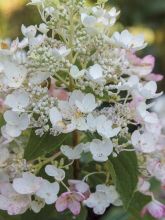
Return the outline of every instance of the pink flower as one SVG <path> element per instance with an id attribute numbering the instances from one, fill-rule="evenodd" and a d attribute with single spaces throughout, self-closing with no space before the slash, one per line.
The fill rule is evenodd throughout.
<path id="1" fill-rule="evenodd" d="M 163 75 L 159 74 L 152 73 L 153 70 L 155 65 L 155 57 L 151 56 L 153 55 L 148 55 L 143 58 L 140 58 L 136 56 L 136 55 L 132 53 L 128 53 L 127 58 L 128 56 L 128 59 L 132 65 L 133 69 L 133 72 L 135 72 L 135 74 L 140 76 L 141 77 L 145 78 L 145 80 L 150 81 L 161 81 L 163 79 Z"/>
<path id="2" fill-rule="evenodd" d="M 68 100 L 69 94 L 68 96 L 68 92 L 61 88 L 57 88 L 55 84 L 55 80 L 53 79 L 51 79 L 51 84 L 49 90 L 49 95 L 56 98 L 60 100 Z"/>
<path id="3" fill-rule="evenodd" d="M 67 209 L 69 209 L 72 213 L 75 216 L 79 215 L 81 208 L 81 204 L 80 204 L 84 199 L 85 201 L 85 197 L 81 193 L 77 192 L 73 192 L 69 191 L 71 192 L 66 192 L 61 194 L 61 195 L 57 200 L 55 206 L 58 212 L 62 212 Z"/>
<path id="4" fill-rule="evenodd" d="M 148 55 L 143 58 L 140 58 L 135 55 L 136 54 L 128 53 L 127 58 L 128 56 L 128 59 L 132 65 L 133 66 L 133 70 L 139 74 L 140 74 L 141 77 L 143 77 L 147 75 L 152 72 L 153 69 L 155 65 L 155 57 L 151 56 L 153 55 Z"/>
<path id="5" fill-rule="evenodd" d="M 151 73 L 145 77 L 146 80 L 151 81 L 157 81 L 155 82 L 161 81 L 164 77 L 164 76 L 160 74 Z"/>
<path id="6" fill-rule="evenodd" d="M 151 55 L 148 55 L 143 58 L 140 58 L 135 55 L 136 54 L 129 53 L 128 56 L 129 61 L 134 65 L 137 66 L 150 66 L 151 70 L 152 71 L 155 65 L 155 57 Z"/>
<path id="7" fill-rule="evenodd" d="M 76 192 L 82 193 L 86 200 L 89 196 L 90 194 L 90 192 L 89 185 L 83 181 L 77 180 L 68 180 L 68 182 L 70 186 L 71 187 L 69 187 L 71 191 Z"/>
<path id="8" fill-rule="evenodd" d="M 145 206 L 142 211 L 141 214 L 142 218 L 146 213 L 148 213 L 154 217 L 155 218 L 159 219 L 165 217 L 165 205 L 156 200 L 154 200 L 152 201 Z"/>

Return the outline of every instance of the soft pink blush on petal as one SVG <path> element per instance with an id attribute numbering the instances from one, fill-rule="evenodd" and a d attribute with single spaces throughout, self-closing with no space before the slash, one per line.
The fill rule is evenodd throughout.
<path id="1" fill-rule="evenodd" d="M 143 208 L 142 212 L 141 213 L 142 218 L 146 213 L 148 213 L 154 217 L 155 218 L 159 218 L 157 219 L 164 217 L 165 217 L 165 205 L 164 205 L 161 203 L 157 201 L 153 201 L 151 202 Z"/>
<path id="2" fill-rule="evenodd" d="M 54 97 L 60 100 L 68 100 L 69 96 L 69 93 L 63 89 L 62 88 L 58 88 L 58 90 L 55 84 L 55 80 L 53 79 L 51 79 L 51 84 L 48 92 L 50 96 Z"/>
<path id="3" fill-rule="evenodd" d="M 80 214 L 81 207 L 80 202 L 77 201 L 73 199 L 74 200 L 70 200 L 68 204 L 68 208 L 72 213 L 72 214 L 76 216 Z"/>
<path id="4" fill-rule="evenodd" d="M 163 204 L 159 204 L 155 205 L 157 204 L 153 204 L 148 206 L 148 211 L 153 217 L 157 218 L 161 218 L 165 216 L 165 206 Z"/>
<path id="5" fill-rule="evenodd" d="M 132 109 L 137 108 L 140 103 L 144 100 L 144 98 L 140 96 L 134 96 L 132 101 L 129 103 L 129 107 Z"/>
<path id="6" fill-rule="evenodd" d="M 155 57 L 151 55 L 148 55 L 143 58 L 140 58 L 136 56 L 136 55 L 132 53 L 128 53 L 127 55 L 129 60 L 133 65 L 138 66 L 151 66 L 151 69 L 153 69 L 155 65 Z"/>
<path id="7" fill-rule="evenodd" d="M 67 199 L 68 195 L 67 196 L 64 192 L 57 200 L 55 206 L 58 212 L 62 212 L 68 208 L 68 203 Z"/>
<path id="8" fill-rule="evenodd" d="M 85 200 L 85 196 L 81 193 L 77 192 L 73 192 L 74 199 L 78 201 L 79 202 L 83 202 L 81 201 Z"/>
<path id="9" fill-rule="evenodd" d="M 152 81 L 156 81 L 156 82 L 160 81 L 165 77 L 163 75 L 159 74 L 152 73 L 148 75 L 144 78 L 149 81 L 151 80 Z"/>

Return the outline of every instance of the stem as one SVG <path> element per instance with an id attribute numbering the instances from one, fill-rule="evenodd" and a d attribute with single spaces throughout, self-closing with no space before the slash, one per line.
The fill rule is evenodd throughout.
<path id="1" fill-rule="evenodd" d="M 65 188 L 66 188 L 69 193 L 70 191 L 70 190 L 62 180 L 61 183 Z"/>
<path id="2" fill-rule="evenodd" d="M 85 181 L 83 182 L 87 181 L 88 177 L 95 174 L 105 174 L 107 173 L 101 171 L 99 172 L 93 172 L 88 174 L 84 177 L 82 181 Z"/>
<path id="3" fill-rule="evenodd" d="M 61 155 L 61 152 L 59 152 L 57 153 L 52 156 L 48 158 L 43 161 L 40 160 L 38 164 L 36 165 L 34 165 L 34 169 L 36 169 L 35 172 L 37 174 L 43 166 L 52 161 Z M 36 161 L 37 160 L 32 160 L 34 161 L 29 161 L 29 163 L 32 163 Z"/>
<path id="4" fill-rule="evenodd" d="M 80 166 L 79 160 L 75 160 L 73 164 L 73 175 L 74 179 L 78 179 L 79 176 Z M 73 147 L 74 147 L 79 143 L 79 139 L 78 132 L 77 131 L 73 131 L 73 136 L 72 134 L 73 142 Z"/>
<path id="5" fill-rule="evenodd" d="M 128 92 L 126 97 L 124 101 L 124 106 L 126 104 L 129 97 L 130 93 Z"/>
<path id="6" fill-rule="evenodd" d="M 55 72 L 54 76 L 63 83 L 65 83 L 63 84 L 67 86 L 68 89 L 69 86 L 67 82 L 61 77 L 57 74 Z"/>

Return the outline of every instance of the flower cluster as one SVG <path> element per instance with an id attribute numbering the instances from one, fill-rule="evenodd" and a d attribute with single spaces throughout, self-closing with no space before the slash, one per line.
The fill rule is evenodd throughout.
<path id="1" fill-rule="evenodd" d="M 103 214 L 111 204 L 118 206 L 122 205 L 122 198 L 116 187 L 112 172 L 108 169 L 111 158 L 117 158 L 124 152 L 129 155 L 133 151 L 136 155 L 138 163 L 139 182 L 136 189 L 146 195 L 152 195 L 152 201 L 144 207 L 141 214 L 148 212 L 156 218 L 165 217 L 165 206 L 154 199 L 153 195 L 149 190 L 150 186 L 149 181 L 154 176 L 165 188 L 165 165 L 164 161 L 165 151 L 165 137 L 163 133 L 163 125 L 157 114 L 152 111 L 153 104 L 152 99 L 159 97 L 163 93 L 157 93 L 157 86 L 156 82 L 162 79 L 162 75 L 153 73 L 155 58 L 150 55 L 140 58 L 135 53 L 147 46 L 142 35 L 134 36 L 127 30 L 111 33 L 111 28 L 115 23 L 120 13 L 116 8 L 105 9 L 105 1 L 101 1 L 94 7 L 88 7 L 84 1 L 74 0 L 65 0 L 55 3 L 44 0 L 30 0 L 29 5 L 37 6 L 42 20 L 41 24 L 28 26 L 22 25 L 22 33 L 24 37 L 21 41 L 17 39 L 10 43 L 2 41 L 0 49 L 0 84 L 2 120 L 1 125 L 0 166 L 0 209 L 5 210 L 11 215 L 21 214 L 30 209 L 37 213 L 46 205 L 55 204 L 56 211 L 63 212 L 68 208 L 74 216 L 79 215 L 82 205 L 93 209 L 95 214 Z M 39 146 L 37 155 L 28 160 L 27 154 L 28 140 L 34 142 L 34 147 Z M 102 175 L 102 183 L 92 182 L 91 178 Z M 42 143 L 47 136 L 44 150 Z M 36 150 L 31 147 L 31 155 Z M 49 140 L 53 140 L 51 144 Z"/>

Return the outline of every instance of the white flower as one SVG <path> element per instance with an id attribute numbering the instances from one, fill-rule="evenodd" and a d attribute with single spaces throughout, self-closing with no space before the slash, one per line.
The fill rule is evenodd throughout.
<path id="1" fill-rule="evenodd" d="M 101 184 L 96 186 L 96 191 L 104 192 L 105 193 L 107 198 L 106 199 L 109 204 L 112 204 L 116 206 L 121 206 L 122 204 L 122 200 L 121 202 L 120 197 L 117 191 L 116 190 L 115 186 L 113 185 L 108 186 L 104 184 Z"/>
<path id="2" fill-rule="evenodd" d="M 88 127 L 87 126 L 85 118 L 82 116 L 78 117 L 80 116 L 76 117 L 76 116 L 72 118 L 71 122 L 71 126 L 73 129 L 73 130 L 77 129 L 81 131 L 83 131 L 87 130 Z"/>
<path id="3" fill-rule="evenodd" d="M 80 159 L 81 155 L 81 154 L 83 151 L 84 145 L 82 144 L 80 144 L 78 145 L 73 148 L 70 147 L 66 145 L 62 145 L 60 149 L 63 154 L 70 160 Z"/>
<path id="4" fill-rule="evenodd" d="M 165 116 L 164 118 L 165 114 L 165 95 L 164 95 L 160 97 L 155 101 L 153 102 L 155 103 L 153 107 L 153 111 L 157 113 L 161 121 L 161 123 L 163 127 L 164 130 L 165 126 Z"/>
<path id="5" fill-rule="evenodd" d="M 9 155 L 9 150 L 7 149 L 8 148 L 2 145 L 1 147 L 0 145 L 0 166 L 1 166 L 9 159 L 10 153 Z"/>
<path id="6" fill-rule="evenodd" d="M 52 16 L 54 14 L 55 10 L 55 8 L 50 6 L 51 7 L 48 7 L 44 8 L 43 14 L 45 12 L 47 16 Z"/>
<path id="7" fill-rule="evenodd" d="M 19 88 L 22 84 L 25 79 L 27 74 L 27 70 L 24 66 L 20 65 L 19 66 L 16 62 L 12 62 L 8 60 L 3 60 L 1 64 L 2 64 L 3 68 L 3 72 L 4 74 L 1 79 L 2 81 L 1 80 L 2 85 L 4 85 L 13 88 Z"/>
<path id="8" fill-rule="evenodd" d="M 107 27 L 113 26 L 116 21 L 116 18 L 119 14 L 121 12 L 117 12 L 116 9 L 117 8 L 113 8 L 109 11 L 107 11 L 102 8 L 98 6 L 97 7 L 93 7 L 91 11 L 92 12 L 91 15 L 90 15 L 86 13 L 82 13 L 81 16 L 81 21 L 83 25 L 87 28 L 87 30 L 92 32 L 96 31 L 100 31 L 101 29 L 102 28 L 106 26 Z"/>
<path id="9" fill-rule="evenodd" d="M 71 69 L 70 70 L 70 75 L 71 75 L 73 79 L 78 79 L 84 76 L 86 70 L 84 70 L 84 69 L 80 71 L 78 67 L 76 65 L 72 65 Z"/>
<path id="10" fill-rule="evenodd" d="M 148 132 L 145 132 L 141 134 L 138 130 L 137 130 L 133 132 L 131 139 L 133 145 L 137 151 L 140 151 L 144 153 L 150 153 L 155 151 L 156 150 L 157 150 L 156 142 L 155 138 L 153 134 Z"/>
<path id="11" fill-rule="evenodd" d="M 116 190 L 114 186 L 107 186 L 103 184 L 101 185 L 97 185 L 96 187 L 96 191 L 95 193 L 91 193 L 88 199 L 84 201 L 84 204 L 90 208 L 93 208 L 94 213 L 100 215 L 104 214 L 105 210 L 111 205 L 109 204 L 118 205 L 122 205 L 122 203 L 119 197 L 119 195 Z"/>
<path id="12" fill-rule="evenodd" d="M 27 129 L 27 128 L 29 124 L 30 123 L 28 114 L 26 113 L 20 114 L 16 112 L 10 111 L 6 111 L 4 114 L 4 118 L 7 123 L 6 126 L 6 130 L 5 130 L 9 136 L 14 137 L 18 137 L 21 133 L 23 130 Z"/>
<path id="13" fill-rule="evenodd" d="M 23 38 L 23 40 L 19 42 L 18 47 L 19 49 L 23 49 L 28 46 L 28 38 L 24 37 L 26 38 Z"/>
<path id="14" fill-rule="evenodd" d="M 107 11 L 102 8 L 97 6 L 98 7 L 93 7 L 92 10 L 94 14 L 97 18 L 97 24 L 99 24 L 99 23 L 104 25 L 106 26 L 110 26 L 114 25 L 116 21 L 116 17 L 119 15 L 120 11 L 117 12 L 116 8 L 114 7 L 109 11 Z"/>
<path id="15" fill-rule="evenodd" d="M 44 34 L 47 34 L 48 30 L 49 31 L 48 27 L 45 23 L 41 23 L 38 28 L 39 31 Z"/>
<path id="16" fill-rule="evenodd" d="M 26 107 L 28 106 L 29 102 L 29 95 L 26 91 L 22 90 L 16 90 L 11 94 L 7 95 L 7 96 L 5 100 L 5 104 L 11 108 L 12 108 L 13 111 L 18 111 L 23 112 Z"/>
<path id="17" fill-rule="evenodd" d="M 39 213 L 41 210 L 45 205 L 45 201 L 42 199 L 38 197 L 36 198 L 34 198 L 36 199 L 32 201 L 30 205 L 32 205 L 30 207 L 34 213 Z"/>
<path id="18" fill-rule="evenodd" d="M 13 181 L 13 187 L 16 192 L 20 194 L 33 194 L 37 192 L 41 186 L 42 182 L 43 179 L 39 177 L 37 177 L 31 173 L 30 172 L 27 172 L 23 173 L 23 174 L 21 178 L 15 178 Z"/>
<path id="19" fill-rule="evenodd" d="M 111 17 L 117 17 L 120 13 L 120 11 L 117 11 L 115 7 L 111 8 L 111 9 L 112 10 L 108 11 L 108 15 Z"/>
<path id="20" fill-rule="evenodd" d="M 85 113 L 89 113 L 93 111 L 97 106 L 95 98 L 96 97 L 92 94 L 89 93 L 82 96 L 84 97 L 82 99 L 80 98 L 75 101 L 75 103 L 77 107 L 80 111 L 80 112 Z"/>
<path id="21" fill-rule="evenodd" d="M 30 38 L 34 38 L 37 32 L 37 31 L 36 27 L 32 25 L 27 27 L 26 28 L 23 24 L 21 27 L 22 34 L 26 37 L 30 39 Z"/>
<path id="22" fill-rule="evenodd" d="M 147 111 L 147 108 L 151 107 L 147 105 L 143 102 L 142 102 L 137 106 L 136 110 L 137 116 L 137 121 L 144 122 L 146 127 L 155 126 L 158 124 L 159 124 L 159 121 L 158 117 L 156 113 Z"/>
<path id="23" fill-rule="evenodd" d="M 88 130 L 92 132 L 95 132 L 97 127 L 97 118 L 96 118 L 91 114 L 93 113 L 89 113 L 87 116 L 87 120 L 86 118 L 87 122 Z"/>
<path id="24" fill-rule="evenodd" d="M 55 48 L 52 49 L 52 53 L 56 58 L 60 58 L 60 59 L 64 57 L 68 56 L 71 51 L 72 50 L 68 49 L 64 46 L 60 47 L 59 49 Z"/>
<path id="25" fill-rule="evenodd" d="M 48 165 L 45 167 L 45 171 L 47 175 L 54 177 L 57 181 L 61 181 L 65 178 L 65 174 L 64 170 L 56 167 L 57 166 L 52 165 Z"/>
<path id="26" fill-rule="evenodd" d="M 42 181 L 41 185 L 39 189 L 36 193 L 37 196 L 43 199 L 44 199 L 46 204 L 53 204 L 57 199 L 57 195 L 59 191 L 59 184 L 57 182 L 51 183 L 50 182 L 46 180 L 42 180 Z"/>
<path id="27" fill-rule="evenodd" d="M 145 84 L 145 85 L 140 87 L 139 91 L 140 95 L 141 95 L 147 99 L 150 99 L 158 97 L 164 93 L 160 92 L 162 93 L 156 93 L 157 89 L 157 85 L 155 81 L 151 81 Z"/>
<path id="28" fill-rule="evenodd" d="M 54 107 L 49 110 L 49 114 L 50 120 L 53 126 L 57 126 L 61 124 L 59 123 L 62 123 L 62 115 L 56 107 Z"/>
<path id="29" fill-rule="evenodd" d="M 49 112 L 50 121 L 51 121 L 53 127 L 57 127 L 56 128 L 61 130 L 63 133 L 67 133 L 72 131 L 76 128 L 76 124 L 77 120 L 76 123 L 73 118 L 72 120 L 72 109 L 68 108 L 70 107 L 68 102 L 66 101 L 59 101 L 59 107 L 60 111 L 55 107 L 51 108 Z M 67 119 L 71 120 L 71 122 L 67 124 L 66 122 L 65 124 L 63 118 Z M 80 124 L 82 127 L 81 121 Z M 66 115 L 66 118 L 65 117 Z"/>
<path id="30" fill-rule="evenodd" d="M 145 46 L 146 48 L 146 43 L 144 43 L 144 36 L 142 35 L 134 36 L 127 30 L 125 30 L 120 33 L 119 32 L 115 32 L 111 38 L 112 42 L 115 46 L 122 47 L 122 48 L 130 50 L 131 48 L 133 51 L 137 51 L 143 49 Z"/>
<path id="31" fill-rule="evenodd" d="M 44 35 L 38 34 L 40 35 L 35 36 L 37 37 L 29 38 L 28 43 L 30 48 L 38 47 L 42 45 L 42 44 L 45 40 L 46 39 L 45 35 Z"/>
<path id="32" fill-rule="evenodd" d="M 4 145 L 9 143 L 13 141 L 13 137 L 11 137 L 7 132 L 6 127 L 4 124 L 1 128 L 1 132 L 2 136 L 5 140 L 3 143 Z"/>
<path id="33" fill-rule="evenodd" d="M 137 187 L 138 191 L 139 191 L 145 194 L 146 193 L 149 191 L 151 185 L 150 182 L 145 180 L 145 179 L 140 177 L 138 181 L 138 183 Z"/>
<path id="34" fill-rule="evenodd" d="M 97 21 L 96 17 L 94 16 L 89 15 L 85 13 L 83 13 L 81 14 L 81 18 L 82 24 L 86 27 L 94 27 Z"/>
<path id="35" fill-rule="evenodd" d="M 97 106 L 95 102 L 95 97 L 91 94 L 85 94 L 83 93 L 79 90 L 74 90 L 70 95 L 69 100 L 67 101 L 59 101 L 58 106 L 62 115 L 63 119 L 64 119 L 71 122 L 70 123 L 69 125 L 72 129 L 72 131 L 76 129 L 81 130 L 83 131 L 88 129 L 88 127 L 86 121 L 86 116 L 83 114 L 81 113 L 86 113 L 94 110 Z"/>
<path id="36" fill-rule="evenodd" d="M 2 183 L 0 187 L 0 209 L 6 211 L 9 215 L 13 215 L 24 214 L 22 213 L 26 212 L 30 205 L 30 197 L 26 195 L 21 195 L 16 192 L 15 191 L 12 186 L 9 182 L 4 182 L 6 183 Z"/>
<path id="37" fill-rule="evenodd" d="M 111 141 L 112 140 L 104 140 L 102 141 L 98 139 L 94 139 L 90 144 L 90 151 L 92 154 L 93 158 L 95 161 L 104 162 L 108 160 L 108 156 L 112 153 L 113 149 L 113 145 Z"/>
<path id="38" fill-rule="evenodd" d="M 98 64 L 96 64 L 94 65 L 89 68 L 89 72 L 88 73 L 89 77 L 93 80 L 98 80 L 102 78 L 103 76 L 103 71 L 102 67 Z"/>
<path id="39" fill-rule="evenodd" d="M 29 80 L 30 84 L 35 84 L 36 85 L 40 84 L 48 78 L 50 77 L 50 73 L 49 72 L 45 72 L 41 71 L 38 70 L 38 71 L 32 73 L 30 76 Z"/>
<path id="40" fill-rule="evenodd" d="M 96 120 L 97 120 L 97 131 L 101 136 L 105 138 L 109 138 L 113 137 L 117 135 L 121 129 L 120 127 L 114 128 L 112 128 L 112 121 L 108 120 L 104 115 L 99 115 L 101 116 L 98 116 Z"/>
<path id="41" fill-rule="evenodd" d="M 25 64 L 27 60 L 27 56 L 25 51 L 18 51 L 14 53 L 13 58 L 12 60 L 17 62 L 15 63 L 19 63 L 17 64 L 21 65 Z"/>
<path id="42" fill-rule="evenodd" d="M 126 90 L 131 91 L 138 90 L 140 84 L 139 83 L 139 78 L 137 76 L 133 75 L 134 76 L 130 76 L 127 80 L 126 82 L 125 79 L 121 85 L 119 83 L 118 88 L 120 90 Z"/>
<path id="43" fill-rule="evenodd" d="M 93 212 L 98 215 L 100 215 L 104 214 L 104 213 L 106 209 L 107 208 L 109 207 L 109 203 L 106 201 L 106 197 L 105 193 L 104 193 L 100 191 L 96 191 L 95 193 L 91 193 L 89 198 L 86 200 L 84 202 L 85 205 L 90 208 L 93 208 Z"/>

